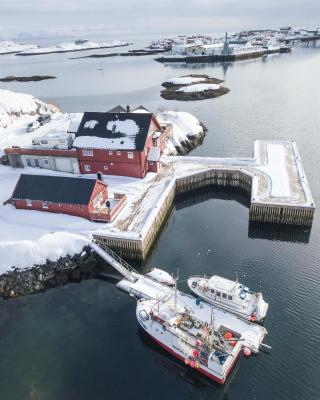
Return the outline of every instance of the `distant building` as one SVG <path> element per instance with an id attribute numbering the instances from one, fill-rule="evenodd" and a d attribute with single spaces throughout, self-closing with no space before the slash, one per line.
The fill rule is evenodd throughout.
<path id="1" fill-rule="evenodd" d="M 107 222 L 113 220 L 123 207 L 126 201 L 126 195 L 115 194 L 109 197 L 107 189 L 107 184 L 103 181 L 102 174 L 98 174 L 98 179 L 93 179 L 53 176 L 34 175 L 21 174 L 11 197 L 7 202 L 14 204 L 17 209 L 27 209 L 66 214 L 85 218 L 90 220 Z"/>

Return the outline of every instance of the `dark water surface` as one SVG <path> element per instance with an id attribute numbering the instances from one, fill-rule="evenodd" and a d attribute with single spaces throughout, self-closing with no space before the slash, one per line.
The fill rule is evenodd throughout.
<path id="1" fill-rule="evenodd" d="M 0 400 L 39 399 L 43 400 L 154 399 L 320 399 L 320 357 L 319 342 L 320 316 L 319 240 L 320 228 L 317 212 L 311 232 L 293 229 L 267 229 L 249 225 L 245 196 L 240 193 L 211 192 L 193 195 L 178 201 L 154 252 L 144 267 L 156 265 L 173 272 L 179 266 L 181 278 L 197 273 L 218 274 L 232 279 L 236 276 L 252 289 L 262 291 L 270 306 L 265 325 L 269 333 L 268 341 L 272 348 L 271 353 L 240 360 L 227 384 L 221 388 L 190 370 L 159 349 L 139 330 L 135 317 L 135 301 L 116 289 L 113 283 L 94 280 L 71 285 L 42 294 L 0 303 Z M 320 48 L 295 48 L 293 55 L 283 55 L 229 65 L 164 66 L 147 57 L 69 60 L 70 54 L 23 58 L 11 56 L 0 57 L 0 66 L 2 75 L 57 74 L 58 80 L 0 86 L 33 94 L 57 104 L 66 111 L 105 110 L 117 104 L 142 104 L 153 110 L 168 109 L 191 111 L 210 128 L 203 145 L 192 153 L 198 155 L 243 156 L 252 154 L 254 139 L 293 139 L 297 142 L 316 204 L 320 204 L 319 161 L 320 107 Z M 159 98 L 160 84 L 169 77 L 191 73 L 205 73 L 225 80 L 231 92 L 221 98 L 200 102 L 180 103 Z M 180 288 L 187 289 L 183 282 Z"/>

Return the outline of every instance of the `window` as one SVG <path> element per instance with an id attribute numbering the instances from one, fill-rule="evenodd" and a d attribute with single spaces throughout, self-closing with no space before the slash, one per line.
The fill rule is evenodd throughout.
<path id="1" fill-rule="evenodd" d="M 215 292 L 215 290 L 213 289 L 211 289 L 211 294 L 214 294 Z"/>
<path id="2" fill-rule="evenodd" d="M 26 158 L 26 160 L 27 166 L 32 167 L 32 163 L 30 158 Z"/>
<path id="3" fill-rule="evenodd" d="M 232 301 L 233 299 L 234 298 L 230 295 L 228 295 L 228 300 Z"/>
<path id="4" fill-rule="evenodd" d="M 113 155 L 113 151 L 110 151 L 109 149 L 109 155 Z"/>
<path id="5" fill-rule="evenodd" d="M 43 163 L 44 167 L 48 167 L 49 165 L 49 160 L 47 159 L 43 159 Z"/>
<path id="6" fill-rule="evenodd" d="M 32 206 L 32 200 L 28 199 L 27 202 L 27 206 L 30 207 Z"/>
<path id="7" fill-rule="evenodd" d="M 121 155 L 121 151 L 117 151 L 117 155 L 120 156 Z"/>
<path id="8" fill-rule="evenodd" d="M 134 152 L 128 152 L 127 154 L 129 159 L 133 159 L 134 158 L 133 153 Z"/>
<path id="9" fill-rule="evenodd" d="M 46 140 L 41 140 L 41 144 L 48 144 L 48 141 Z"/>
<path id="10" fill-rule="evenodd" d="M 222 293 L 222 297 L 225 299 L 227 299 L 227 294 L 226 293 Z"/>
<path id="11" fill-rule="evenodd" d="M 48 207 L 48 203 L 49 202 L 45 201 L 42 203 L 42 207 L 47 209 Z"/>
<path id="12" fill-rule="evenodd" d="M 82 152 L 83 156 L 93 156 L 93 150 L 91 149 L 83 149 Z"/>
<path id="13" fill-rule="evenodd" d="M 106 165 L 104 165 L 104 170 L 108 170 L 108 166 Z"/>
<path id="14" fill-rule="evenodd" d="M 34 159 L 34 165 L 35 167 L 39 167 L 40 165 L 39 164 L 39 160 L 38 159 Z"/>
<path id="15" fill-rule="evenodd" d="M 221 297 L 221 292 L 217 291 L 216 294 L 217 297 Z"/>
<path id="16" fill-rule="evenodd" d="M 87 164 L 83 166 L 85 167 L 84 168 L 86 172 L 90 172 L 91 170 L 91 166 Z"/>
<path id="17" fill-rule="evenodd" d="M 59 139 L 59 143 L 65 143 L 65 140 L 63 139 Z"/>

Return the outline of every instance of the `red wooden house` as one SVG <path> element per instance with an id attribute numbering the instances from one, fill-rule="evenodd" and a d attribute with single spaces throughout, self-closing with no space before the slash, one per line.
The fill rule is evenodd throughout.
<path id="1" fill-rule="evenodd" d="M 17 183 L 9 202 L 15 205 L 16 209 L 27 209 L 57 213 L 67 214 L 81 217 L 96 221 L 112 221 L 125 204 L 126 198 L 124 195 L 117 195 L 110 199 L 108 195 L 107 184 L 103 181 L 101 173 L 96 180 L 92 179 L 55 176 L 33 175 L 22 174 Z"/>
<path id="2" fill-rule="evenodd" d="M 141 112 L 138 110 L 134 112 L 85 112 L 79 127 L 75 135 L 75 139 L 73 145 L 77 149 L 80 168 L 80 172 L 84 174 L 96 173 L 102 171 L 109 175 L 119 175 L 142 178 L 150 171 L 157 172 L 159 164 L 160 153 L 164 145 L 164 131 L 153 114 L 145 111 Z M 149 151 L 155 147 L 160 148 L 160 152 L 153 151 L 152 161 L 148 160 Z M 157 153 L 159 158 L 154 158 Z"/>

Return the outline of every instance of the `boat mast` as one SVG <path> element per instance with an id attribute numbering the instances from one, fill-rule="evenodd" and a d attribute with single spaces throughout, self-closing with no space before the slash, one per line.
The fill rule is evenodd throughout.
<path id="1" fill-rule="evenodd" d="M 179 268 L 177 268 L 177 276 L 175 282 L 174 291 L 175 289 L 175 313 L 177 313 L 177 282 L 179 278 Z"/>

